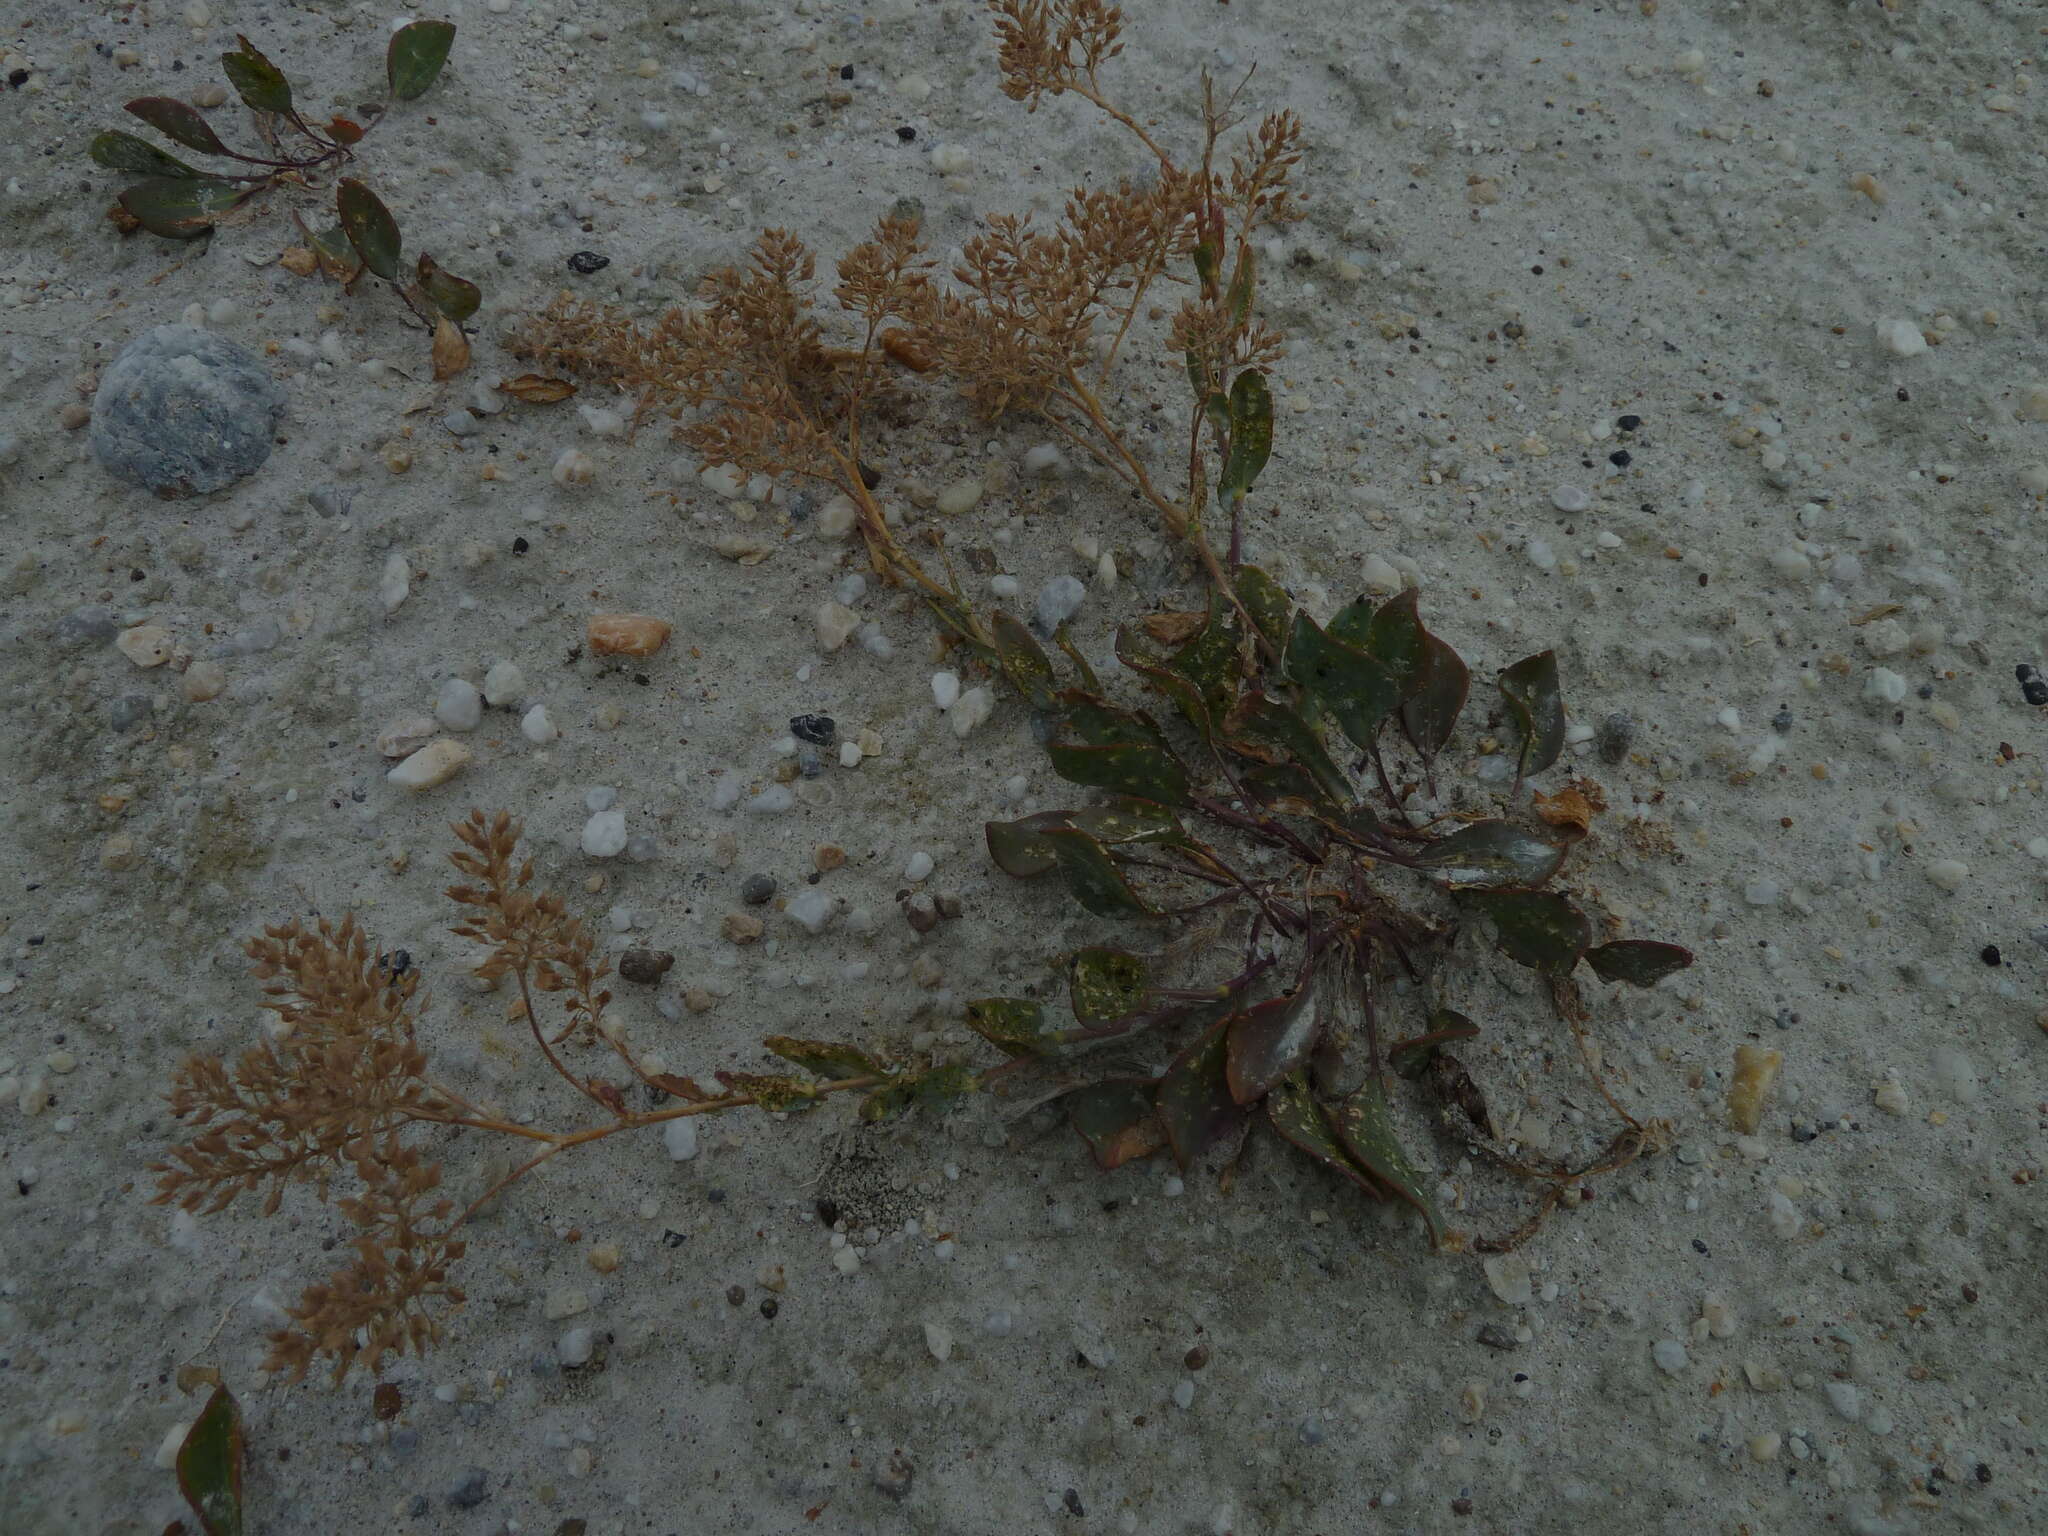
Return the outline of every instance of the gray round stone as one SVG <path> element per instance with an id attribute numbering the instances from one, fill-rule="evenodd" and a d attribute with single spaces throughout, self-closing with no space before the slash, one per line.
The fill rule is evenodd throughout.
<path id="1" fill-rule="evenodd" d="M 286 405 L 284 392 L 252 354 L 202 327 L 165 324 L 136 337 L 121 352 L 104 374 L 92 408 L 91 442 L 99 462 L 113 474 L 169 500 L 217 491 L 257 470 L 270 454 L 274 428 Z"/>

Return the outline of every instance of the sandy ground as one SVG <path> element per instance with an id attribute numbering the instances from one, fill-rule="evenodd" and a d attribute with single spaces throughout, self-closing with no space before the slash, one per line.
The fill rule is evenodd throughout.
<path id="1" fill-rule="evenodd" d="M 24 0 L 8 12 L 0 267 L 6 446 L 0 1048 L 0 1529 L 156 1533 L 183 1510 L 158 1447 L 192 1412 L 177 1366 L 215 1362 L 246 1402 L 255 1531 L 648 1532 L 2010 1532 L 2043 1520 L 2043 1344 L 2042 720 L 2013 678 L 2048 647 L 2040 574 L 2042 181 L 2039 11 L 2003 4 L 1409 5 L 1141 0 L 1114 89 L 1185 144 L 1198 71 L 1258 67 L 1245 103 L 1307 118 L 1313 213 L 1268 263 L 1270 314 L 1292 333 L 1258 552 L 1323 610 L 1391 562 L 1480 670 L 1557 643 L 1577 719 L 1638 721 L 1625 764 L 1576 750 L 1616 805 L 1579 880 L 1635 931 L 1692 945 L 1699 967 L 1652 993 L 1601 999 L 1599 1029 L 1634 1108 L 1676 1122 L 1676 1150 L 1633 1167 L 1532 1242 L 1526 1305 L 1291 1159 L 1261 1156 L 1233 1195 L 1149 1164 L 1104 1179 L 1045 1114 L 1004 1131 L 985 1110 L 856 1137 L 839 1111 L 800 1124 L 707 1123 L 698 1157 L 675 1163 L 654 1134 L 559 1163 L 477 1233 L 450 1342 L 389 1372 L 406 1406 L 379 1424 L 369 1381 L 266 1389 L 255 1368 L 278 1305 L 326 1270 L 341 1218 L 310 1202 L 189 1223 L 147 1203 L 169 1069 L 187 1050 L 236 1051 L 261 1025 L 237 945 L 266 920 L 354 909 L 436 994 L 425 1035 L 446 1072 L 548 1122 L 571 1116 L 446 932 L 445 823 L 473 803 L 523 814 L 544 872 L 609 931 L 679 956 L 660 992 L 626 987 L 621 1015 L 683 1071 L 756 1063 L 760 1035 L 952 1030 L 957 1000 L 1046 979 L 1048 957 L 1100 930 L 987 865 L 979 823 L 1063 799 L 1012 703 L 964 742 L 932 706 L 930 624 L 882 592 L 856 605 L 895 649 L 819 654 L 809 618 L 856 556 L 808 535 L 745 567 L 713 548 L 745 525 L 661 436 L 595 437 L 569 407 L 516 407 L 459 440 L 395 304 L 289 276 L 282 198 L 199 249 L 117 236 L 101 215 L 118 182 L 83 153 L 131 95 L 195 91 L 245 30 L 324 106 L 372 86 L 389 16 L 343 3 L 83 6 Z M 517 368 L 492 344 L 502 316 L 563 287 L 652 308 L 779 222 L 833 253 L 907 197 L 943 252 L 987 209 L 1056 210 L 1065 185 L 1139 163 L 1077 103 L 1028 116 L 1000 96 L 983 23 L 967 4 L 465 5 L 448 76 L 376 131 L 361 160 L 419 245 L 488 289 L 474 378 Z M 112 482 L 63 418 L 126 340 L 192 307 L 271 364 L 291 403 L 269 464 L 219 496 L 168 504 Z M 1173 591 L 1142 511 L 1093 473 L 1027 480 L 1028 423 L 988 430 L 938 402 L 886 444 L 896 482 L 990 481 L 948 535 L 1023 586 L 1087 572 L 1076 539 L 1136 557 L 1137 580 L 1090 595 L 1077 628 L 1099 655 L 1114 621 Z M 458 781 L 422 796 L 386 784 L 376 734 L 509 658 L 564 734 L 539 748 L 493 710 Z M 1603 1111 L 1525 999 L 1489 1018 L 1484 1065 L 1535 1147 L 1578 1145 Z M 714 810 L 719 774 L 771 780 L 787 717 L 811 710 L 881 737 L 881 755 L 810 782 L 783 816 Z M 734 949 L 720 934 L 748 873 L 797 891 L 823 841 L 852 855 L 827 888 L 876 921 Z M 208 703 L 59 621 L 94 604 L 163 627 L 227 681 Z M 677 639 L 637 674 L 571 652 L 591 611 L 663 615 Z M 1783 1051 L 1781 1087 L 1756 1137 L 1738 1141 L 1721 1106 L 1741 1043 Z M 891 908 L 917 849 L 968 913 L 921 944 Z M 1176 367 L 1141 349 L 1122 374 L 1127 419 L 1179 421 Z M 598 786 L 658 855 L 598 862 L 576 846 Z M 843 1276 L 813 1209 L 836 1197 L 864 1262 Z M 590 486 L 558 490 L 548 468 L 571 445 L 597 464 Z M 594 1364 L 558 1369 L 558 1334 L 591 1326 Z M 452 1141 L 450 1181 L 471 1189 L 488 1149 Z M 387 614 L 377 588 L 396 551 L 411 595 Z M 1464 1151 L 1439 1138 L 1422 1155 L 1456 1183 Z"/>

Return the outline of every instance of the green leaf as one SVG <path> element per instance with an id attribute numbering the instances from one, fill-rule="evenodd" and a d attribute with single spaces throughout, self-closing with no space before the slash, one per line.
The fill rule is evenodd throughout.
<path id="1" fill-rule="evenodd" d="M 1124 950 L 1089 946 L 1078 951 L 1073 958 L 1070 974 L 1070 1003 L 1076 1018 L 1083 1025 L 1110 1022 L 1128 1017 L 1140 1009 L 1148 996 L 1147 973 L 1143 960 Z"/>
<path id="2" fill-rule="evenodd" d="M 1375 612 L 1375 605 L 1369 597 L 1362 596 L 1333 614 L 1326 631 L 1333 640 L 1372 654 L 1371 625 Z"/>
<path id="3" fill-rule="evenodd" d="M 1476 891 L 1469 897 L 1491 917 L 1499 931 L 1499 948 L 1517 962 L 1547 974 L 1564 976 L 1576 965 L 1591 943 L 1591 925 L 1584 913 L 1561 893 L 1540 891 Z"/>
<path id="4" fill-rule="evenodd" d="M 292 111 L 293 101 L 291 87 L 285 75 L 244 36 L 237 34 L 238 49 L 221 55 L 223 70 L 245 104 L 254 110 L 282 114 Z"/>
<path id="5" fill-rule="evenodd" d="M 1567 856 L 1567 847 L 1540 838 L 1511 823 L 1497 819 L 1470 823 L 1416 851 L 1417 866 L 1437 874 L 1450 889 L 1536 888 L 1554 876 Z"/>
<path id="6" fill-rule="evenodd" d="M 1169 842 L 1184 839 L 1184 831 L 1173 813 L 1160 805 L 1138 800 L 1120 800 L 1106 806 L 1070 811 L 1046 811 L 1012 822 L 986 823 L 985 833 L 993 862 L 1016 878 L 1031 878 L 1055 868 L 1058 861 L 1051 844 L 1043 839 L 1043 832 L 1058 827 L 1077 827 L 1108 847 L 1129 842 Z"/>
<path id="7" fill-rule="evenodd" d="M 1370 747 L 1386 717 L 1399 707 L 1401 700 L 1398 682 L 1382 664 L 1364 652 L 1331 637 L 1304 611 L 1295 614 L 1285 659 L 1288 676 L 1305 688 L 1353 744 L 1363 750 Z"/>
<path id="8" fill-rule="evenodd" d="M 1139 672 L 1154 689 L 1170 698 L 1190 725 L 1208 737 L 1236 699 L 1240 681 L 1242 636 L 1228 612 L 1212 594 L 1209 612 L 1202 626 L 1171 655 L 1162 659 L 1148 648 L 1140 631 L 1133 626 L 1120 626 L 1117 638 L 1117 657 L 1129 669 Z"/>
<path id="9" fill-rule="evenodd" d="M 1691 966 L 1695 958 L 1690 951 L 1678 945 L 1648 940 L 1621 940 L 1607 943 L 1588 950 L 1584 956 L 1586 963 L 1604 980 L 1610 983 L 1627 982 L 1642 988 L 1652 987 L 1666 977 Z"/>
<path id="10" fill-rule="evenodd" d="M 1423 1176 L 1410 1161 L 1395 1135 L 1381 1079 L 1375 1074 L 1358 1090 L 1328 1110 L 1331 1125 L 1345 1150 L 1383 1186 L 1422 1214 L 1428 1227 L 1433 1248 L 1441 1243 L 1443 1223 Z"/>
<path id="11" fill-rule="evenodd" d="M 1167 805 L 1186 805 L 1190 790 L 1189 773 L 1168 745 L 1156 724 L 1143 713 L 1118 709 L 1082 692 L 1070 691 L 1059 696 L 1062 710 L 1046 750 L 1053 769 L 1069 782 Z"/>
<path id="12" fill-rule="evenodd" d="M 1289 761 L 1280 763 L 1256 762 L 1238 774 L 1238 778 L 1247 794 L 1263 808 L 1279 814 L 1343 824 L 1353 815 L 1370 813 L 1355 808 L 1350 814 L 1342 810 L 1309 772 L 1296 763 Z"/>
<path id="13" fill-rule="evenodd" d="M 1087 1144 L 1098 1166 L 1107 1172 L 1129 1161 L 1146 1157 L 1167 1144 L 1166 1131 L 1155 1112 L 1156 1084 L 1150 1079 L 1120 1079 L 1087 1086 L 1067 1095 L 1064 1102 L 1069 1121 Z"/>
<path id="14" fill-rule="evenodd" d="M 437 310 L 451 321 L 459 323 L 474 314 L 480 305 L 481 293 L 477 285 L 454 275 L 439 267 L 430 255 L 422 253 L 417 261 L 416 268 L 422 290 Z"/>
<path id="15" fill-rule="evenodd" d="M 1547 650 L 1519 661 L 1499 674 L 1497 681 L 1519 735 L 1518 779 L 1546 770 L 1556 761 L 1563 749 L 1566 727 L 1555 651 Z"/>
<path id="16" fill-rule="evenodd" d="M 391 282 L 398 281 L 401 236 L 397 222 L 383 202 L 360 180 L 345 177 L 337 186 L 337 205 L 341 228 L 364 265 L 377 276 Z"/>
<path id="17" fill-rule="evenodd" d="M 97 135 L 90 143 L 88 153 L 93 162 L 104 167 L 132 174 L 164 178 L 191 178 L 201 174 L 191 166 L 137 136 L 118 130 L 107 130 Z"/>
<path id="18" fill-rule="evenodd" d="M 428 90 L 445 66 L 456 31 L 454 24 L 443 20 L 414 21 L 392 33 L 387 51 L 387 75 L 392 96 L 399 100 L 414 100 Z"/>
<path id="19" fill-rule="evenodd" d="M 1391 1046 L 1388 1052 L 1388 1066 L 1402 1078 L 1412 1081 L 1421 1078 L 1440 1046 L 1478 1036 L 1478 1025 L 1459 1011 L 1440 1007 L 1429 1016 L 1429 1032 Z"/>
<path id="20" fill-rule="evenodd" d="M 147 230 L 164 238 L 192 239 L 211 231 L 216 217 L 235 208 L 253 193 L 254 187 L 205 176 L 155 177 L 126 188 L 118 197 L 119 204 Z"/>
<path id="21" fill-rule="evenodd" d="M 1219 275 L 1220 252 L 1215 241 L 1204 239 L 1193 248 L 1191 256 L 1199 278 L 1206 285 L 1214 283 Z"/>
<path id="22" fill-rule="evenodd" d="M 1263 375 L 1254 368 L 1239 373 L 1230 390 L 1230 449 L 1218 487 L 1219 501 L 1245 496 L 1269 459 L 1273 435 L 1273 408 L 1270 392 Z"/>
<path id="23" fill-rule="evenodd" d="M 1051 708 L 1055 671 L 1043 649 L 1024 624 L 1005 611 L 998 611 L 990 622 L 998 665 L 1017 692 L 1036 709 L 1045 710 Z"/>
<path id="24" fill-rule="evenodd" d="M 1023 999 L 992 997 L 971 1001 L 966 1006 L 967 1022 L 972 1029 L 1010 1057 L 1042 1056 L 1048 1053 L 1052 1043 L 1042 1038 L 1043 1010 L 1038 1003 Z"/>
<path id="25" fill-rule="evenodd" d="M 1040 835 L 1051 845 L 1069 890 L 1083 908 L 1098 916 L 1120 918 L 1150 914 L 1151 910 L 1114 864 L 1103 845 L 1088 834 L 1073 827 L 1049 828 Z"/>
<path id="26" fill-rule="evenodd" d="M 1321 1016 L 1312 1005 L 1314 986 L 1303 986 L 1292 992 L 1262 1001 L 1237 1015 L 1229 1031 L 1226 1068 L 1230 1095 L 1239 1105 L 1250 1105 L 1270 1092 L 1279 1081 L 1304 1066 L 1321 1033 Z"/>
<path id="27" fill-rule="evenodd" d="M 1225 301 L 1226 309 L 1234 323 L 1241 324 L 1248 318 L 1256 286 L 1256 269 L 1253 246 L 1247 243 L 1240 246 L 1237 263 Z"/>
<path id="28" fill-rule="evenodd" d="M 207 1536 L 240 1536 L 244 1528 L 243 1488 L 244 1436 L 238 1402 L 224 1385 L 216 1385 L 199 1417 L 192 1424 L 178 1450 L 175 1463 L 179 1487 Z"/>
<path id="29" fill-rule="evenodd" d="M 980 1083 L 979 1075 L 965 1063 L 947 1063 L 919 1073 L 907 1075 L 863 1097 L 857 1114 L 863 1122 L 874 1123 L 889 1120 L 913 1107 L 937 1108 L 977 1088 Z"/>
<path id="30" fill-rule="evenodd" d="M 1185 1171 L 1202 1152 L 1241 1123 L 1245 1112 L 1231 1095 L 1226 1070 L 1227 1038 L 1234 1020 L 1226 1017 L 1208 1029 L 1176 1057 L 1160 1081 L 1157 1097 L 1157 1113 L 1164 1126 L 1175 1161 Z"/>
<path id="31" fill-rule="evenodd" d="M 1322 744 L 1321 739 L 1295 708 L 1266 694 L 1260 687 L 1247 688 L 1224 725 L 1227 744 L 1236 752 L 1259 761 L 1276 764 L 1290 761 L 1305 770 L 1328 798 L 1341 807 L 1353 798 L 1350 781 Z"/>
<path id="32" fill-rule="evenodd" d="M 1237 597 L 1262 634 L 1277 651 L 1285 646 L 1292 603 L 1289 594 L 1260 567 L 1245 564 L 1235 575 L 1233 584 Z"/>
<path id="33" fill-rule="evenodd" d="M 1418 594 L 1413 588 L 1404 590 L 1375 609 L 1365 627 L 1365 649 L 1385 666 L 1396 682 L 1404 702 L 1414 697 L 1421 687 L 1427 659 L 1427 632 L 1418 616 Z M 1356 611 L 1363 599 L 1333 618 L 1331 631 L 1350 643 L 1358 622 Z"/>
<path id="34" fill-rule="evenodd" d="M 230 152 L 207 121 L 196 108 L 181 100 L 167 97 L 142 97 L 125 103 L 124 110 L 182 146 L 206 154 L 228 156 Z"/>
<path id="35" fill-rule="evenodd" d="M 1448 743 L 1469 693 L 1469 669 L 1450 644 L 1423 630 L 1422 663 L 1416 689 L 1401 707 L 1401 719 L 1405 735 L 1426 760 L 1434 757 Z"/>
<path id="36" fill-rule="evenodd" d="M 1375 1200 L 1384 1200 L 1385 1194 L 1372 1179 L 1345 1151 L 1311 1092 L 1304 1073 L 1296 1072 L 1278 1083 L 1264 1101 L 1267 1117 L 1275 1132 L 1316 1161 L 1346 1178 Z"/>
<path id="37" fill-rule="evenodd" d="M 762 1044 L 773 1054 L 806 1069 L 827 1080 L 843 1080 L 884 1072 L 881 1064 L 855 1047 L 837 1043 L 801 1039 L 778 1035 L 766 1038 Z"/>

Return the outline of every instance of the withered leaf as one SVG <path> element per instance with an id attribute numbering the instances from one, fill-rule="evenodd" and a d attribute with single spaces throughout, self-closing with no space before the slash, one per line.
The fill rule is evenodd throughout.
<path id="1" fill-rule="evenodd" d="M 577 391 L 577 385 L 566 379 L 527 372 L 512 379 L 502 381 L 495 387 L 501 392 L 527 403 L 555 403 L 572 397 Z"/>
<path id="2" fill-rule="evenodd" d="M 454 377 L 466 369 L 470 361 L 470 346 L 461 329 L 443 314 L 437 317 L 431 351 L 433 377 L 438 382 Z"/>

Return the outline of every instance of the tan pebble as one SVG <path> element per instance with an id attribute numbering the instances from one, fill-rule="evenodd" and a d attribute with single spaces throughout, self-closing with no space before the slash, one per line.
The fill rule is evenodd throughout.
<path id="1" fill-rule="evenodd" d="M 1776 1431 L 1767 1431 L 1753 1435 L 1748 1439 L 1747 1446 L 1751 1459 L 1762 1464 L 1775 1460 L 1782 1446 L 1781 1436 Z"/>
<path id="2" fill-rule="evenodd" d="M 114 834 L 105 840 L 100 851 L 99 860 L 102 868 L 111 872 L 124 872 L 135 869 L 140 863 L 140 855 L 133 838 L 125 834 Z"/>
<path id="3" fill-rule="evenodd" d="M 1490 206 L 1498 203 L 1502 197 L 1499 182 L 1490 178 L 1473 176 L 1467 178 L 1466 201 L 1473 206 Z"/>
<path id="4" fill-rule="evenodd" d="M 193 93 L 191 99 L 193 105 L 203 109 L 218 107 L 227 101 L 227 92 L 225 87 L 217 83 L 210 83 L 199 86 Z"/>
<path id="5" fill-rule="evenodd" d="M 1874 204 L 1881 207 L 1888 203 L 1888 194 L 1882 183 L 1874 176 L 1867 172 L 1859 172 L 1850 178 L 1849 185 L 1851 189 L 1864 195 Z"/>
<path id="6" fill-rule="evenodd" d="M 651 656 L 663 648 L 672 632 L 672 626 L 664 621 L 644 614 L 603 614 L 591 616 L 587 626 L 587 642 L 594 655 Z"/>
<path id="7" fill-rule="evenodd" d="M 1734 1075 L 1727 1096 L 1730 1123 L 1736 1131 L 1752 1135 L 1759 1127 L 1764 1107 L 1783 1059 L 1781 1052 L 1745 1044 L 1736 1047 Z"/>
<path id="8" fill-rule="evenodd" d="M 115 639 L 116 648 L 139 668 L 152 668 L 163 665 L 171 658 L 173 644 L 170 632 L 159 625 L 145 624 L 124 630 Z"/>
<path id="9" fill-rule="evenodd" d="M 688 988 L 683 995 L 684 1006 L 691 1012 L 700 1014 L 707 1012 L 715 1006 L 716 998 L 707 990 L 700 988 Z"/>
<path id="10" fill-rule="evenodd" d="M 739 850 L 737 837 L 729 832 L 721 832 L 713 842 L 713 858 L 720 868 L 731 869 L 738 860 Z"/>
<path id="11" fill-rule="evenodd" d="M 60 426 L 67 431 L 80 430 L 91 421 L 91 409 L 78 401 L 67 404 L 60 409 L 58 416 Z"/>
<path id="12" fill-rule="evenodd" d="M 393 443 L 385 446 L 381 453 L 382 461 L 389 472 L 395 475 L 406 473 L 413 466 L 413 455 L 409 449 L 399 444 Z"/>
<path id="13" fill-rule="evenodd" d="M 435 721 L 425 716 L 403 718 L 388 725 L 379 732 L 375 744 L 380 755 L 389 759 L 406 758 L 435 737 L 439 729 Z"/>
<path id="14" fill-rule="evenodd" d="M 606 1242 L 593 1245 L 586 1255 L 587 1262 L 592 1269 L 600 1273 L 608 1274 L 617 1270 L 622 1260 L 621 1250 L 616 1243 Z"/>
<path id="15" fill-rule="evenodd" d="M 557 485 L 567 488 L 587 485 L 594 480 L 596 469 L 594 461 L 579 449 L 570 448 L 562 451 L 555 461 L 552 470 L 552 477 Z"/>
<path id="16" fill-rule="evenodd" d="M 1895 1080 L 1888 1080 L 1875 1087 L 1871 1100 L 1877 1108 L 1894 1115 L 1903 1115 L 1908 1107 L 1908 1097 L 1904 1086 Z"/>
<path id="17" fill-rule="evenodd" d="M 844 848 L 834 843 L 825 843 L 817 846 L 814 852 L 814 867 L 821 872 L 829 872 L 843 866 L 846 861 L 846 854 Z"/>
<path id="18" fill-rule="evenodd" d="M 1486 1390 L 1482 1383 L 1474 1381 L 1466 1384 L 1460 1393 L 1460 1417 L 1466 1424 L 1476 1424 L 1483 1418 L 1486 1406 Z"/>
<path id="19" fill-rule="evenodd" d="M 750 914 L 730 913 L 722 920 L 721 931 L 726 939 L 736 944 L 749 944 L 759 940 L 764 930 L 764 923 Z"/>
<path id="20" fill-rule="evenodd" d="M 445 737 L 432 742 L 407 757 L 387 773 L 388 782 L 418 791 L 434 788 L 456 776 L 473 758 L 470 748 L 454 738 Z"/>
<path id="21" fill-rule="evenodd" d="M 225 689 L 227 681 L 225 669 L 219 664 L 211 661 L 199 661 L 192 664 L 183 675 L 182 690 L 185 698 L 190 702 L 206 702 L 218 697 Z"/>

